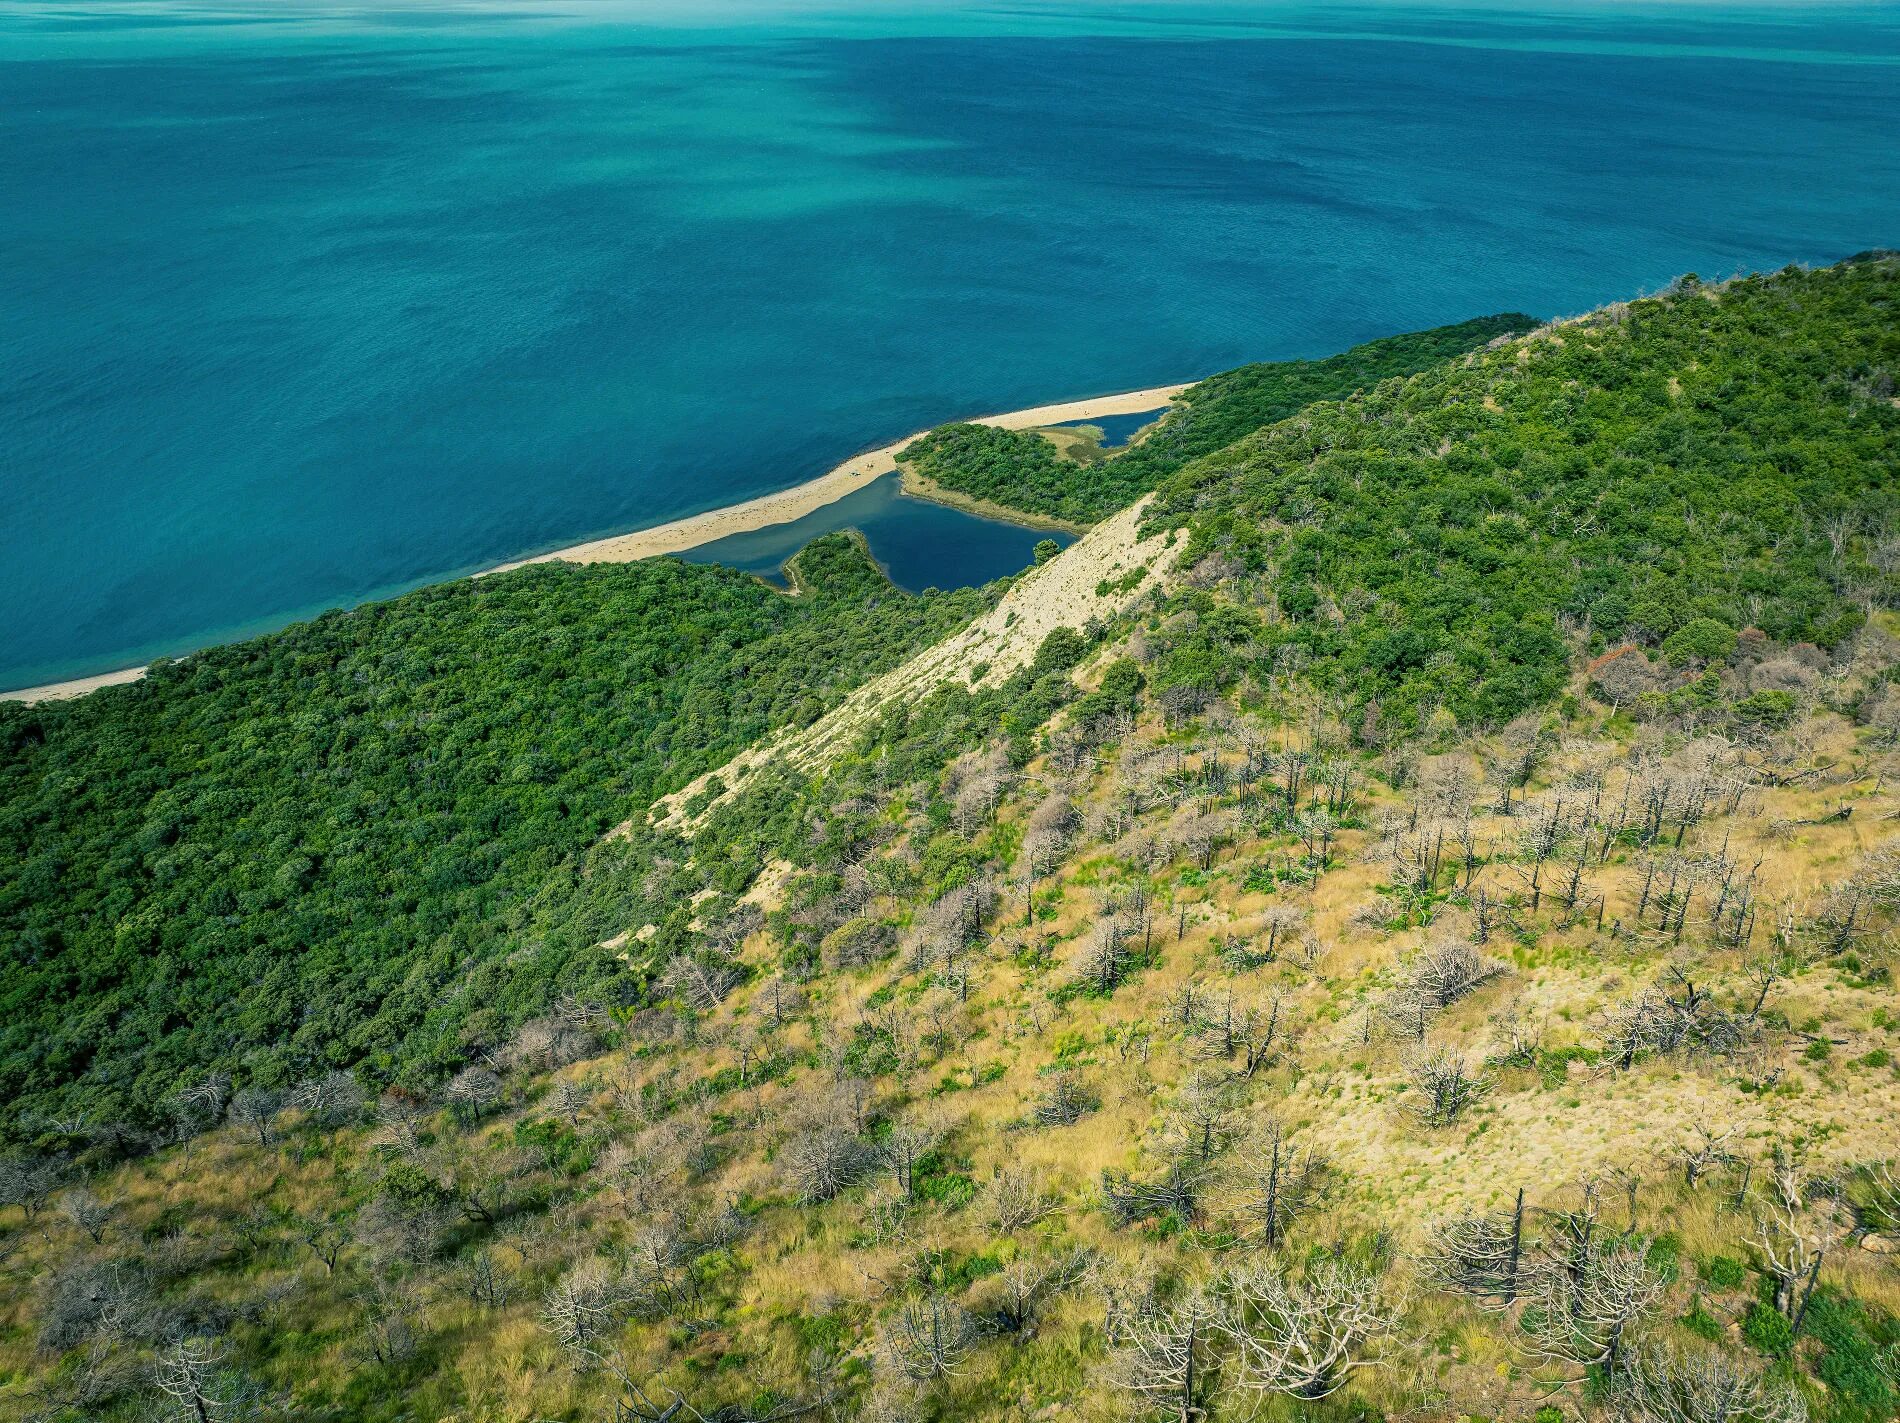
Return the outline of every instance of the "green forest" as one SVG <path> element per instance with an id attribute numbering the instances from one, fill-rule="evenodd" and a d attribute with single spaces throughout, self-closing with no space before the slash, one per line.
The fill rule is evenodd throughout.
<path id="1" fill-rule="evenodd" d="M 1013 509 L 1079 523 L 1092 522 L 1121 509 L 1196 458 L 1211 453 L 1314 402 L 1339 400 L 1391 378 L 1413 374 L 1501 337 L 1529 330 L 1539 323 L 1520 313 L 1505 313 L 1415 333 L 1377 339 L 1328 358 L 1250 364 L 1203 380 L 1182 393 L 1182 404 L 1137 443 L 1111 457 L 1083 464 L 1061 457 L 1048 440 L 1032 432 L 965 423 L 946 425 L 911 443 L 899 456 L 900 462 L 945 489 Z"/>
<path id="2" fill-rule="evenodd" d="M 1481 354 L 1272 425 L 1166 482 L 1150 517 L 1158 524 L 1188 521 L 1197 556 L 1218 553 L 1272 601 L 1265 642 L 1366 711 L 1414 727 L 1441 709 L 1462 724 L 1497 723 L 1550 700 L 1565 684 L 1574 650 L 1627 641 L 1657 648 L 1673 666 L 1699 669 L 1711 656 L 1675 634 L 1698 624 L 1720 653 L 1750 627 L 1777 641 L 1835 649 L 1896 592 L 1896 440 L 1900 425 L 1892 388 L 1900 363 L 1900 295 L 1892 261 L 1867 260 L 1819 271 L 1792 270 L 1709 287 L 1688 276 L 1667 296 L 1619 305 L 1507 351 Z M 1217 680 L 1220 651 L 1208 648 L 1205 666 L 1174 674 Z"/>
<path id="3" fill-rule="evenodd" d="M 519 932 L 531 905 L 559 895 L 583 853 L 620 819 L 775 727 L 808 722 L 859 681 L 962 622 L 985 604 L 980 591 L 913 597 L 893 590 L 854 537 L 834 534 L 807 547 L 794 568 L 803 596 L 789 599 L 749 575 L 666 559 L 619 566 L 547 564 L 431 588 L 156 667 L 145 680 L 66 704 L 0 705 L 0 1093 L 9 1132 L 44 1137 L 58 1119 L 154 1124 L 160 1101 L 190 1075 L 214 1065 L 274 1084 L 335 1066 L 362 1066 L 381 1080 L 428 1079 L 548 1002 L 584 970 L 568 950 Z"/>

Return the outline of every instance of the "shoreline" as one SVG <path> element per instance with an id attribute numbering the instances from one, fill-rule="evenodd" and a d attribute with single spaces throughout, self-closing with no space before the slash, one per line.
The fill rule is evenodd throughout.
<path id="1" fill-rule="evenodd" d="M 533 564 L 548 562 L 603 563 L 631 562 L 683 551 L 737 534 L 756 531 L 804 517 L 900 469 L 894 455 L 929 430 L 921 430 L 882 446 L 858 453 L 822 475 L 792 487 L 639 530 L 584 542 L 545 553 L 505 562 L 470 575 L 478 578 Z M 1130 414 L 1173 404 L 1193 381 L 1065 401 L 963 421 L 1019 430 L 1105 415 Z M 32 703 L 73 699 L 105 686 L 129 684 L 145 676 L 147 666 L 141 665 L 75 679 L 0 692 L 0 700 Z M 1075 527 L 936 490 L 929 482 L 904 474 L 904 493 L 1028 527 L 1071 530 Z"/>
<path id="2" fill-rule="evenodd" d="M 824 474 L 789 488 L 644 529 L 597 539 L 501 564 L 473 575 L 479 577 L 541 562 L 626 562 L 678 552 L 739 534 L 794 521 L 865 487 L 888 474 L 900 472 L 895 453 L 928 432 L 928 428 L 854 456 Z M 1134 413 L 1171 404 L 1192 381 L 976 417 L 967 422 L 1017 429 L 1105 415 Z M 906 493 L 949 504 L 953 500 L 924 491 L 929 486 L 906 477 Z M 1007 518 L 1028 528 L 1044 527 L 1037 516 L 1010 511 Z M 981 512 L 999 518 L 1001 506 L 989 506 Z M 975 512 L 974 502 L 958 506 Z"/>

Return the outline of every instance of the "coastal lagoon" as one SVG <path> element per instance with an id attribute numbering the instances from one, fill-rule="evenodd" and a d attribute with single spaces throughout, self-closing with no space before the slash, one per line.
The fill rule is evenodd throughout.
<path id="1" fill-rule="evenodd" d="M 10 263 L 0 315 L 0 687 L 77 676 L 795 484 L 864 449 L 941 420 L 1193 377 L 1249 360 L 1326 354 L 1367 338 L 1506 309 L 1566 315 L 1695 270 L 1708 277 L 1900 244 L 1900 31 L 1891 6 L 1563 6 L 1028 4 L 993 10 L 870 3 L 840 15 L 761 5 L 489 5 L 0 0 L 0 231 Z M 1018 551 L 988 562 L 946 543 L 929 582 L 987 577 Z M 732 559 L 778 557 L 758 542 Z"/>
<path id="2" fill-rule="evenodd" d="M 1158 420 L 1166 412 L 1165 408 L 1119 415 L 1099 416 L 1077 420 L 1060 422 L 1051 428 L 1064 429 L 1091 428 L 1100 432 L 1100 448 L 1112 450 L 1126 447 L 1136 434 Z"/>
<path id="3" fill-rule="evenodd" d="M 824 534 L 849 529 L 862 534 L 872 555 L 896 585 L 910 592 L 975 585 L 1019 571 L 1032 563 L 1035 543 L 1050 538 L 1063 547 L 1074 541 L 1072 534 L 1032 530 L 901 493 L 901 476 L 892 473 L 800 519 L 702 544 L 679 555 L 690 561 L 718 563 L 757 573 L 783 586 L 782 565 L 805 544 Z"/>

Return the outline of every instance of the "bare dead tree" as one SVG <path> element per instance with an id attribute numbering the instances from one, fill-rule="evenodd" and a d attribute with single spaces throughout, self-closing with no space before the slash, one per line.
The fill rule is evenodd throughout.
<path id="1" fill-rule="evenodd" d="M 1766 1186 L 1754 1212 L 1754 1241 L 1773 1286 L 1773 1306 L 1789 1319 L 1795 1332 L 1799 1332 L 1823 1262 L 1835 1238 L 1838 1224 L 1830 1204 L 1818 1207 L 1807 1199 L 1794 1155 L 1784 1147 L 1777 1147 L 1771 1160 Z"/>
<path id="2" fill-rule="evenodd" d="M 1231 1144 L 1237 1133 L 1238 1101 L 1227 1077 L 1198 1071 L 1186 1082 L 1173 1100 L 1168 1121 L 1168 1135 L 1178 1150 L 1203 1164 Z"/>
<path id="3" fill-rule="evenodd" d="M 1294 905 L 1280 904 L 1271 906 L 1263 912 L 1258 922 L 1260 931 L 1264 933 L 1266 941 L 1262 951 L 1266 960 L 1270 962 L 1277 957 L 1286 943 L 1298 935 L 1307 918 L 1305 911 Z"/>
<path id="4" fill-rule="evenodd" d="M 202 1423 L 210 1423 L 226 1414 L 231 1401 L 219 1378 L 226 1362 L 225 1349 L 218 1343 L 203 1336 L 178 1340 L 161 1350 L 154 1361 L 152 1378 L 155 1388 L 174 1404 L 180 1416 Z"/>
<path id="5" fill-rule="evenodd" d="M 1545 1025 L 1545 1018 L 1528 1010 L 1522 1000 L 1514 1000 L 1505 1005 L 1492 1019 L 1504 1036 L 1505 1044 L 1495 1060 L 1501 1065 L 1529 1068 L 1535 1066 L 1542 1047 Z"/>
<path id="6" fill-rule="evenodd" d="M 920 1165 L 942 1141 L 944 1133 L 941 1123 L 917 1117 L 892 1123 L 889 1133 L 876 1149 L 879 1161 L 891 1174 L 905 1201 L 914 1199 L 916 1176 Z"/>
<path id="7" fill-rule="evenodd" d="M 1238 1078 L 1249 1079 L 1274 1061 L 1285 1045 L 1288 1029 L 1283 996 L 1276 992 L 1261 1002 L 1243 1000 L 1229 990 L 1204 1014 L 1199 1026 L 1200 1055 L 1228 1061 L 1239 1055 L 1240 1063 L 1233 1069 Z"/>
<path id="8" fill-rule="evenodd" d="M 1631 1350 L 1626 1359 L 1621 1386 L 1610 1396 L 1611 1407 L 1617 1417 L 1631 1423 L 1807 1423 L 1807 1407 L 1799 1394 L 1782 1382 L 1771 1380 L 1723 1352 L 1709 1350 L 1681 1354 L 1655 1344 Z"/>
<path id="9" fill-rule="evenodd" d="M 462 1069 L 452 1076 L 445 1089 L 445 1097 L 452 1109 L 465 1126 L 472 1125 L 499 1100 L 501 1089 L 500 1078 L 492 1071 L 482 1066 L 472 1065 Z"/>
<path id="10" fill-rule="evenodd" d="M 61 1215 L 96 1245 L 102 1244 L 105 1231 L 116 1212 L 116 1207 L 100 1198 L 87 1188 L 80 1186 L 68 1190 L 59 1199 L 58 1208 Z"/>
<path id="11" fill-rule="evenodd" d="M 787 1143 L 780 1156 L 792 1181 L 799 1203 L 809 1205 L 832 1199 L 864 1176 L 870 1162 L 870 1153 L 856 1137 L 836 1127 L 818 1127 L 800 1134 Z"/>
<path id="12" fill-rule="evenodd" d="M 1408 967 L 1406 984 L 1430 1009 L 1443 1010 L 1507 971 L 1502 963 L 1481 954 L 1475 947 L 1460 940 L 1441 940 L 1427 946 L 1416 955 Z"/>
<path id="13" fill-rule="evenodd" d="M 164 1104 L 164 1109 L 173 1122 L 173 1136 L 177 1140 L 188 1144 L 193 1137 L 207 1130 L 222 1118 L 230 1097 L 231 1081 L 229 1074 L 220 1071 L 213 1073 L 201 1081 L 172 1095 Z"/>
<path id="14" fill-rule="evenodd" d="M 257 1086 L 241 1089 L 231 1098 L 229 1114 L 233 1122 L 255 1132 L 260 1146 L 268 1146 L 272 1143 L 274 1124 L 283 1104 L 282 1095 L 273 1089 Z"/>
<path id="15" fill-rule="evenodd" d="M 883 1339 L 888 1358 L 902 1375 L 917 1382 L 928 1382 L 956 1374 L 974 1346 L 976 1335 L 975 1321 L 961 1306 L 941 1292 L 933 1292 L 905 1299 L 885 1329 Z"/>
<path id="16" fill-rule="evenodd" d="M 425 1105 L 411 1097 L 393 1091 L 384 1094 L 377 1103 L 377 1117 L 383 1142 L 405 1155 L 414 1155 L 422 1150 L 421 1132 L 428 1116 Z"/>
<path id="17" fill-rule="evenodd" d="M 1106 995 L 1112 993 L 1126 975 L 1133 962 L 1128 926 L 1118 918 L 1111 916 L 1099 919 L 1073 964 L 1076 976 L 1093 991 Z"/>
<path id="18" fill-rule="evenodd" d="M 353 1293 L 353 1300 L 362 1328 L 354 1346 L 364 1359 L 386 1368 L 412 1357 L 417 1347 L 418 1305 L 410 1290 L 400 1282 L 374 1276 L 366 1285 Z"/>
<path id="19" fill-rule="evenodd" d="M 1054 1213 L 1058 1207 L 1056 1198 L 1046 1187 L 1039 1173 L 1028 1167 L 1007 1166 L 999 1169 L 989 1188 L 990 1215 L 999 1231 L 1010 1235 Z"/>
<path id="20" fill-rule="evenodd" d="M 1335 1394 L 1355 1373 L 1377 1363 L 1379 1342 L 1395 1330 L 1397 1312 L 1382 1279 L 1344 1260 L 1317 1261 L 1296 1279 L 1271 1263 L 1262 1262 L 1241 1268 L 1229 1277 L 1217 1326 L 1235 1351 L 1235 1386 L 1256 1393 L 1276 1393 L 1303 1400 L 1316 1400 Z"/>
<path id="21" fill-rule="evenodd" d="M 1527 1315 L 1537 1350 L 1547 1358 L 1587 1368 L 1599 1366 L 1614 1386 L 1630 1330 L 1653 1310 L 1662 1297 L 1665 1282 L 1647 1262 L 1647 1242 L 1638 1238 L 1614 1237 L 1596 1229 L 1585 1237 L 1569 1239 L 1561 1254 L 1543 1261 L 1535 1276 L 1538 1307 Z"/>
<path id="22" fill-rule="evenodd" d="M 1524 1191 L 1520 1187 L 1511 1210 L 1485 1213 L 1469 1212 L 1444 1218 L 1429 1229 L 1419 1259 L 1424 1274 L 1442 1287 L 1463 1293 L 1490 1307 L 1507 1307 L 1518 1300 L 1524 1284 Z"/>
<path id="23" fill-rule="evenodd" d="M 484 1250 L 475 1255 L 462 1274 L 462 1289 L 472 1302 L 485 1308 L 498 1308 L 507 1303 L 511 1293 L 511 1283 L 491 1252 Z"/>
<path id="24" fill-rule="evenodd" d="M 1471 1072 L 1462 1055 L 1449 1048 L 1441 1048 L 1429 1054 L 1415 1057 L 1407 1068 L 1415 1094 L 1411 1110 L 1427 1127 L 1440 1128 L 1452 1125 L 1487 1089 L 1487 1084 Z"/>
<path id="25" fill-rule="evenodd" d="M 1203 1291 L 1195 1290 L 1171 1309 L 1129 1313 L 1110 1333 L 1116 1344 L 1110 1375 L 1121 1390 L 1150 1409 L 1179 1423 L 1195 1423 L 1204 1418 L 1219 1364 L 1216 1307 Z"/>
<path id="26" fill-rule="evenodd" d="M 1091 1263 L 1090 1256 L 1083 1250 L 1071 1250 L 1052 1254 L 1024 1254 L 1011 1261 L 998 1276 L 994 1292 L 995 1306 L 991 1316 L 1007 1332 L 1020 1335 L 1032 1329 L 1049 1299 L 1079 1283 L 1087 1273 Z"/>
<path id="27" fill-rule="evenodd" d="M 1210 1176 L 1208 1168 L 1199 1162 L 1177 1156 L 1169 1161 L 1160 1176 L 1148 1180 L 1138 1179 L 1127 1173 L 1109 1170 L 1103 1171 L 1101 1187 L 1105 1206 L 1113 1221 L 1122 1226 L 1172 1214 L 1189 1223 L 1201 1217 L 1203 1196 Z"/>
<path id="28" fill-rule="evenodd" d="M 290 1107 L 301 1112 L 312 1125 L 332 1130 L 354 1122 L 361 1116 L 365 1103 L 364 1090 L 352 1074 L 341 1071 L 331 1071 L 297 1084 L 292 1090 L 289 1101 Z"/>
<path id="29" fill-rule="evenodd" d="M 1685 1185 L 1692 1190 L 1697 1189 L 1709 1173 L 1733 1164 L 1737 1157 L 1730 1143 L 1738 1135 L 1739 1127 L 1732 1123 L 1720 1128 L 1703 1121 L 1696 1123 L 1685 1138 L 1676 1145 L 1675 1157 L 1682 1165 Z"/>
<path id="30" fill-rule="evenodd" d="M 1025 926 L 1033 924 L 1035 915 L 1035 894 L 1040 883 L 1060 865 L 1066 846 L 1066 836 L 1044 829 L 1038 829 L 1033 826 L 1023 841 L 1021 869 L 1017 882 L 1022 888 Z"/>
<path id="31" fill-rule="evenodd" d="M 1071 1125 L 1100 1106 L 1100 1099 L 1073 1071 L 1056 1073 L 1032 1114 L 1036 1124 L 1047 1127 Z"/>
<path id="32" fill-rule="evenodd" d="M 541 1315 L 542 1325 L 562 1348 L 579 1373 L 603 1372 L 617 1382 L 620 1395 L 616 1400 L 616 1422 L 633 1418 L 641 1423 L 672 1423 L 684 1416 L 697 1420 L 701 1417 L 676 1390 L 664 1389 L 671 1399 L 664 1402 L 654 1395 L 662 1391 L 635 1380 L 618 1344 L 618 1334 L 631 1303 L 625 1284 L 601 1261 L 590 1260 L 577 1267 L 545 1294 Z"/>
<path id="33" fill-rule="evenodd" d="M 1278 1118 L 1268 1118 L 1254 1133 L 1245 1150 L 1242 1168 L 1244 1185 L 1239 1209 L 1251 1224 L 1242 1234 L 1259 1240 L 1269 1251 L 1281 1245 L 1295 1222 L 1319 1204 L 1329 1183 L 1330 1165 L 1322 1154 L 1295 1140 Z"/>
<path id="34" fill-rule="evenodd" d="M 743 977 L 740 969 L 732 963 L 718 960 L 710 961 L 687 954 L 675 954 L 654 984 L 660 996 L 676 999 L 694 1011 L 707 1012 L 718 1006 Z"/>

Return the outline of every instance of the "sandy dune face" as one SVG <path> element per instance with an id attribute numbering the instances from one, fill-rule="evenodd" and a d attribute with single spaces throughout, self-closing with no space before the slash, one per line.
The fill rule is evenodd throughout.
<path id="1" fill-rule="evenodd" d="M 809 726 L 784 733 L 746 751 L 654 804 L 654 822 L 689 832 L 706 811 L 736 796 L 760 769 L 784 761 L 806 770 L 821 766 L 888 704 L 921 697 L 948 680 L 966 680 L 977 686 L 996 685 L 1030 662 L 1046 637 L 1058 628 L 1080 629 L 1092 618 L 1111 618 L 1171 571 L 1181 546 L 1171 535 L 1141 535 L 1140 524 L 1149 499 L 1144 499 L 1099 524 L 1053 560 L 1024 574 L 990 611 L 955 634 L 853 692 L 837 708 Z M 684 807 L 706 792 L 715 777 L 725 789 L 695 816 L 687 817 Z M 1124 588 L 1123 579 L 1136 569 L 1146 569 L 1146 576 Z"/>

